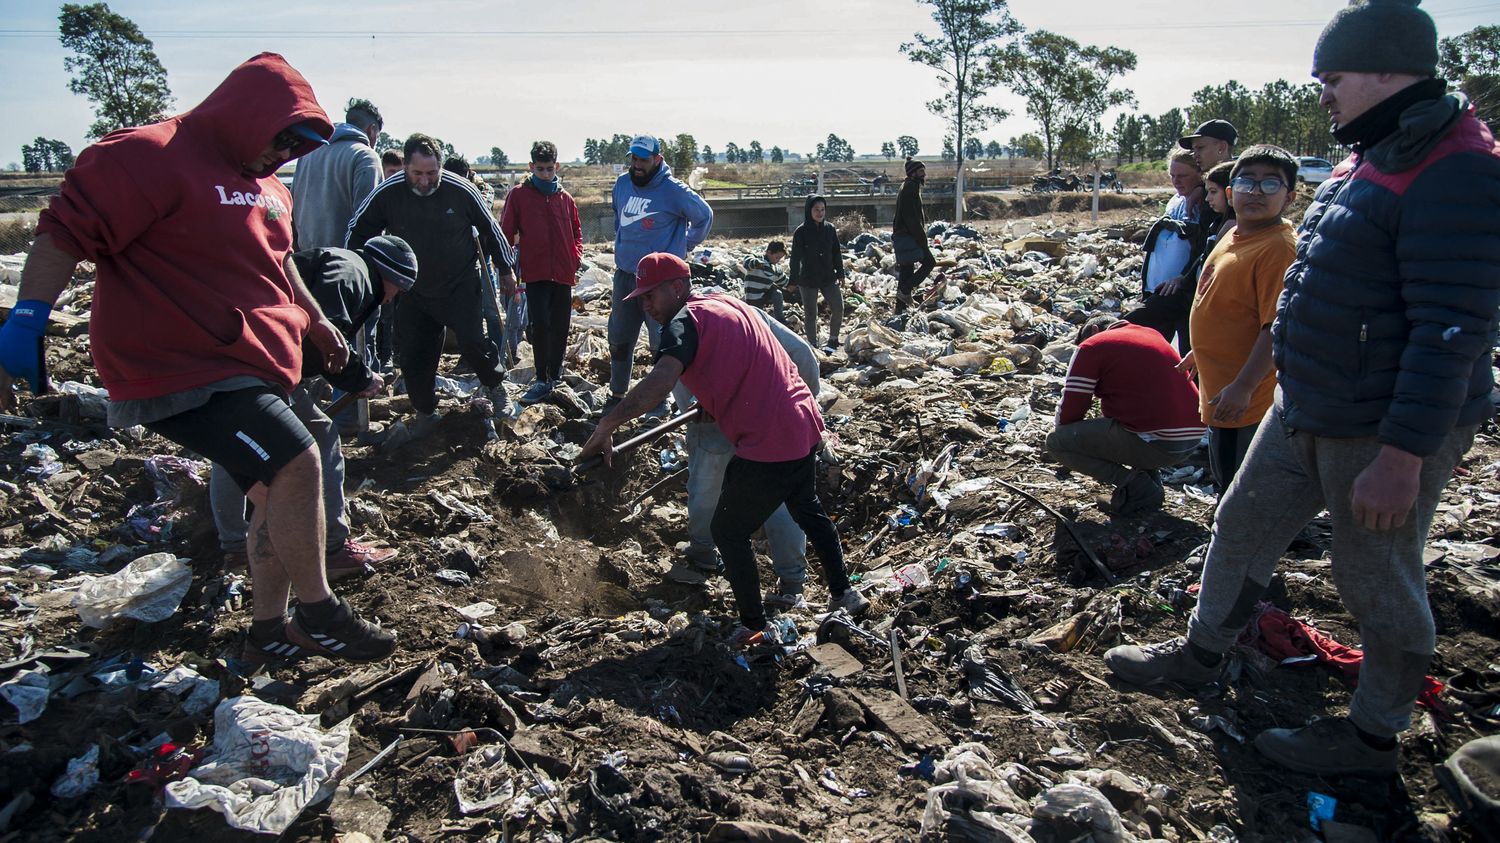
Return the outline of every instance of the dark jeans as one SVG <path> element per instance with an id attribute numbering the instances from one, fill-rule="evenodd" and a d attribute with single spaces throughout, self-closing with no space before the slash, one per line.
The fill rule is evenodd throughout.
<path id="1" fill-rule="evenodd" d="M 1260 423 L 1258 422 L 1246 427 L 1234 428 L 1209 427 L 1209 456 L 1210 470 L 1217 486 L 1218 495 L 1222 499 L 1243 462 Z"/>
<path id="2" fill-rule="evenodd" d="M 763 295 L 757 298 L 751 298 L 748 294 L 745 299 L 747 303 L 763 310 L 769 309 L 777 321 L 786 324 L 785 313 L 785 296 L 783 290 L 774 287 L 765 291 Z"/>
<path id="3" fill-rule="evenodd" d="M 505 372 L 496 345 L 485 337 L 481 288 L 477 280 L 461 287 L 445 298 L 427 298 L 407 292 L 399 298 L 396 319 L 400 342 L 398 354 L 408 393 L 414 409 L 422 413 L 432 413 L 436 407 L 434 388 L 437 371 L 443 348 L 445 327 L 456 331 L 460 355 L 474 370 L 485 387 L 494 387 L 504 380 Z"/>
<path id="4" fill-rule="evenodd" d="M 896 312 L 904 312 L 911 300 L 912 294 L 916 287 L 926 280 L 936 266 L 935 258 L 928 247 L 923 243 L 924 255 L 918 263 L 906 263 L 899 266 L 897 307 Z"/>
<path id="5" fill-rule="evenodd" d="M 530 313 L 529 340 L 532 345 L 537 379 L 550 382 L 560 380 L 567 345 L 572 306 L 572 287 L 558 282 L 542 280 L 526 282 L 526 292 Z"/>
<path id="6" fill-rule="evenodd" d="M 1179 353 L 1185 356 L 1191 348 L 1189 329 L 1189 317 L 1194 296 L 1194 284 L 1185 280 L 1175 292 L 1163 295 L 1155 294 L 1148 296 L 1140 307 L 1124 315 L 1123 319 L 1131 323 L 1155 329 L 1170 343 L 1175 333 Z"/>
<path id="7" fill-rule="evenodd" d="M 751 629 L 760 629 L 766 624 L 757 566 L 750 537 L 783 504 L 816 550 L 830 595 L 840 597 L 850 586 L 837 529 L 822 507 L 816 493 L 814 474 L 816 458 L 812 453 L 802 459 L 782 462 L 760 462 L 734 457 L 726 469 L 720 499 L 712 520 L 711 531 L 733 591 L 742 624 Z"/>

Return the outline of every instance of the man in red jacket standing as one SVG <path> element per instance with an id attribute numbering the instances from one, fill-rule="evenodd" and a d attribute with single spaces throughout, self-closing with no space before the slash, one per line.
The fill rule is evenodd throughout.
<path id="1" fill-rule="evenodd" d="M 81 259 L 98 265 L 91 329 L 93 359 L 110 397 L 109 422 L 118 428 L 140 424 L 226 468 L 255 505 L 248 542 L 255 598 L 246 658 L 295 657 L 306 652 L 355 661 L 381 660 L 395 650 L 395 636 L 363 620 L 328 588 L 324 566 L 325 523 L 319 457 L 312 437 L 288 405 L 288 392 L 301 377 L 303 337 L 321 353 L 326 370 L 340 372 L 348 358 L 348 347 L 308 292 L 291 262 L 291 194 L 274 176 L 279 166 L 324 144 L 333 128 L 305 79 L 279 55 L 264 52 L 239 66 L 196 108 L 161 122 L 113 132 L 83 152 L 39 222 L 16 308 L 0 331 L 0 404 L 11 405 L 13 378 L 29 379 L 34 394 L 47 388 L 42 339 L 48 313 Z M 292 588 L 300 602 L 292 618 L 285 615 Z"/>
<path id="2" fill-rule="evenodd" d="M 534 354 L 535 381 L 519 401 L 532 405 L 547 397 L 561 377 L 571 315 L 572 291 L 582 254 L 581 224 L 575 200 L 561 186 L 555 144 L 540 140 L 531 147 L 530 177 L 508 193 L 500 222 L 503 234 L 520 253 L 520 278 L 525 284 L 530 316 L 530 340 Z"/>
<path id="3" fill-rule="evenodd" d="M 1199 418 L 1197 388 L 1179 369 L 1180 357 L 1155 329 L 1122 321 L 1107 315 L 1091 318 L 1078 332 L 1079 345 L 1068 370 L 1054 428 L 1046 442 L 1049 455 L 1061 464 L 1115 487 L 1110 507 L 1117 515 L 1132 515 L 1159 508 L 1165 494 L 1156 470 L 1180 464 L 1195 450 L 1207 429 Z M 1101 419 L 1084 419 L 1097 395 L 1101 405 Z"/>

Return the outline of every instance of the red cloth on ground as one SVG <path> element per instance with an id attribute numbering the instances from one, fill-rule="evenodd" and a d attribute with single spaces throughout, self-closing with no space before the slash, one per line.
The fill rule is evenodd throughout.
<path id="1" fill-rule="evenodd" d="M 1300 656 L 1316 655 L 1319 662 L 1333 666 L 1341 671 L 1351 686 L 1357 686 L 1363 656 L 1362 651 L 1342 644 L 1271 604 L 1261 604 L 1242 639 L 1243 643 L 1252 644 L 1268 655 L 1279 660 Z M 1424 679 L 1424 686 L 1418 697 L 1417 703 L 1440 713 L 1447 712 L 1440 699 L 1444 685 L 1429 675 Z"/>

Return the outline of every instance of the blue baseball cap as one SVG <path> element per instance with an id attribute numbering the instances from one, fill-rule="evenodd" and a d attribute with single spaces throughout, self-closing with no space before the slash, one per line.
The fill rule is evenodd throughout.
<path id="1" fill-rule="evenodd" d="M 325 138 L 307 121 L 303 121 L 291 125 L 288 128 L 292 133 L 312 142 L 322 145 L 328 145 L 329 141 Z"/>
<path id="2" fill-rule="evenodd" d="M 657 138 L 647 135 L 642 135 L 632 139 L 629 148 L 629 155 L 645 159 L 660 154 L 661 147 Z"/>

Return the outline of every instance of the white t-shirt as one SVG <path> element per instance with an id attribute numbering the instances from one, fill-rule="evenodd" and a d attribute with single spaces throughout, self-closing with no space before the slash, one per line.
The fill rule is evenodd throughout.
<path id="1" fill-rule="evenodd" d="M 1147 265 L 1145 289 L 1153 293 L 1161 283 L 1183 274 L 1191 257 L 1192 243 L 1173 232 L 1165 231 L 1158 235 Z M 1188 212 L 1187 198 L 1178 194 L 1168 202 L 1165 217 L 1186 222 L 1194 219 Z"/>

